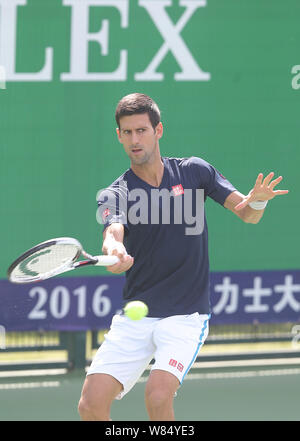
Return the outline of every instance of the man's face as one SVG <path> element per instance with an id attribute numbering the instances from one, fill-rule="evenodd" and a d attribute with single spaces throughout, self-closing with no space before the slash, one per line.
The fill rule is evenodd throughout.
<path id="1" fill-rule="evenodd" d="M 120 120 L 120 129 L 117 129 L 118 139 L 123 146 L 133 165 L 141 165 L 150 161 L 155 155 L 158 151 L 158 140 L 161 138 L 163 130 L 160 122 L 154 130 L 151 124 L 148 114 L 139 114 L 128 116 L 123 116 Z"/>

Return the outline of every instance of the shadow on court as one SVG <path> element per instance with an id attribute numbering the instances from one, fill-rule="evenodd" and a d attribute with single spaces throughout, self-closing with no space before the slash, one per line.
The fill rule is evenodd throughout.
<path id="1" fill-rule="evenodd" d="M 300 420 L 299 410 L 300 398 L 300 378 L 299 369 L 294 372 L 279 371 L 263 375 L 253 373 L 249 376 L 245 375 L 221 376 L 205 376 L 190 375 L 179 390 L 175 402 L 175 413 L 177 421 L 203 421 L 216 420 L 231 421 L 242 420 L 246 421 L 261 420 L 284 421 Z M 84 374 L 79 372 L 57 376 L 0 378 L 0 421 L 78 421 L 77 404 L 79 399 L 84 378 Z M 137 421 L 148 420 L 144 403 L 144 397 L 145 381 L 136 385 L 127 396 L 120 401 L 114 402 L 112 409 L 112 419 L 116 421 Z"/>

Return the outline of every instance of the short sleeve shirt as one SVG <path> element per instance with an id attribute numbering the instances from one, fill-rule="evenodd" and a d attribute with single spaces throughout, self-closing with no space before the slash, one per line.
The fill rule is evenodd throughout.
<path id="1" fill-rule="evenodd" d="M 236 189 L 219 171 L 206 161 L 198 157 L 182 158 L 161 157 L 165 169 L 160 187 L 154 187 L 140 179 L 130 168 L 98 196 L 98 215 L 105 228 L 115 222 L 123 223 L 125 232 L 124 244 L 128 253 L 134 257 L 134 265 L 127 271 L 123 293 L 124 304 L 132 300 L 140 300 L 146 303 L 149 309 L 149 317 L 163 317 L 193 313 L 210 314 L 208 234 L 205 212 L 205 203 L 207 196 L 223 206 L 228 195 Z"/>

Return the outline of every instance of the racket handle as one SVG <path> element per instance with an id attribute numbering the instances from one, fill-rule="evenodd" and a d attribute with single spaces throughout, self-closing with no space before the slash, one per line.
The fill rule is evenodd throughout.
<path id="1" fill-rule="evenodd" d="M 92 256 L 99 261 L 94 265 L 97 266 L 108 266 L 113 265 L 119 262 L 119 258 L 117 256 L 111 255 L 100 255 L 98 256 Z"/>

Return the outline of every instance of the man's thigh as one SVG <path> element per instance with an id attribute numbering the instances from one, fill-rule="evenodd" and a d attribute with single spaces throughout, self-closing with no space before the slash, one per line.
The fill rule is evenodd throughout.
<path id="1" fill-rule="evenodd" d="M 105 340 L 97 352 L 88 371 L 88 376 L 95 374 L 108 374 L 115 378 L 122 386 L 122 392 L 116 397 L 120 400 L 133 386 L 146 368 L 153 357 L 153 353 L 155 349 L 152 340 L 152 336 L 153 326 L 157 320 L 149 318 L 145 318 L 137 322 L 131 320 L 125 316 L 115 316 L 112 322 L 111 329 L 105 337 Z"/>
<path id="2" fill-rule="evenodd" d="M 177 389 L 180 385 L 178 378 L 173 374 L 165 370 L 155 369 L 153 371 L 152 369 L 146 384 L 145 392 L 146 396 L 151 394 L 154 391 L 159 391 L 164 394 L 173 398 L 176 394 Z"/>
<path id="3" fill-rule="evenodd" d="M 96 373 L 87 376 L 84 382 L 81 396 L 88 406 L 95 407 L 103 406 L 103 403 L 107 403 L 110 405 L 111 403 L 122 390 L 123 386 L 117 379 L 110 375 L 101 373 Z"/>
<path id="4" fill-rule="evenodd" d="M 110 420 L 110 411 L 111 405 L 116 396 L 121 392 L 122 386 L 114 377 L 104 374 L 93 374 L 86 377 L 83 387 L 81 397 L 79 401 L 78 409 L 81 419 L 85 421 L 106 421 Z"/>

